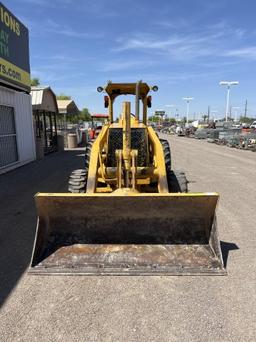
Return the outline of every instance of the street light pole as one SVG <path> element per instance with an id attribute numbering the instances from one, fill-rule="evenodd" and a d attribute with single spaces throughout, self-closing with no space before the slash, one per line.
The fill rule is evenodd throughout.
<path id="1" fill-rule="evenodd" d="M 244 115 L 246 118 L 247 114 L 247 100 L 246 98 L 245 107 Z"/>
<path id="2" fill-rule="evenodd" d="M 228 115 L 229 107 L 230 91 L 230 85 L 228 85 L 227 90 L 226 106 L 225 117 L 226 123 L 228 120 Z"/>
<path id="3" fill-rule="evenodd" d="M 218 83 L 220 84 L 218 85 L 225 85 L 227 86 L 227 90 L 226 105 L 225 120 L 227 123 L 228 119 L 229 102 L 230 100 L 230 89 L 232 85 L 238 85 L 239 83 L 239 81 L 222 81 Z"/>
<path id="4" fill-rule="evenodd" d="M 176 108 L 175 113 L 175 118 L 177 118 L 176 121 L 178 121 L 179 115 L 178 108 Z"/>
<path id="5" fill-rule="evenodd" d="M 183 100 L 185 100 L 187 104 L 186 120 L 187 125 L 188 124 L 189 112 L 189 104 L 191 100 L 195 100 L 194 99 L 193 97 L 183 97 Z"/>
<path id="6" fill-rule="evenodd" d="M 186 123 L 188 123 L 189 109 L 189 101 L 187 101 L 187 106 L 186 119 Z"/>

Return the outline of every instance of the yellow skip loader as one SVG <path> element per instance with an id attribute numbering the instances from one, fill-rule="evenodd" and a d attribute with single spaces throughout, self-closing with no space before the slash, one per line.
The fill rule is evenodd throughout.
<path id="1" fill-rule="evenodd" d="M 147 108 L 151 106 L 151 96 L 148 95 L 151 90 L 156 91 L 157 87 L 152 87 L 140 81 L 136 83 L 116 83 L 108 82 L 105 87 L 98 87 L 99 92 L 105 91 L 105 105 L 109 110 L 109 120 L 95 141 L 87 145 L 84 162 L 81 169 L 72 171 L 69 180 L 69 193 L 39 193 L 34 196 L 38 213 L 38 222 L 32 259 L 29 272 L 37 274 L 105 275 L 188 275 L 203 274 L 218 275 L 225 274 L 217 231 L 215 212 L 218 199 L 218 193 L 188 193 L 185 173 L 172 170 L 170 146 L 167 140 L 159 139 L 154 130 L 147 123 Z M 122 95 L 135 95 L 135 116 L 131 112 L 131 102 L 123 102 L 122 113 L 118 122 L 114 122 L 113 104 L 115 99 Z M 139 114 L 142 106 L 142 115 Z"/>

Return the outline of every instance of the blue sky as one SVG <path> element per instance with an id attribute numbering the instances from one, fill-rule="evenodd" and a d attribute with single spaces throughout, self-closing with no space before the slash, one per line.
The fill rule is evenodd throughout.
<path id="1" fill-rule="evenodd" d="M 256 27 L 255 22 L 256 2 L 252 0 L 178 0 L 157 0 L 126 0 L 8 0 L 3 3 L 30 29 L 30 56 L 32 76 L 39 77 L 42 84 L 51 86 L 55 93 L 64 93 L 72 96 L 80 108 L 87 106 L 91 112 L 104 112 L 102 94 L 96 93 L 96 87 L 105 84 L 108 79 L 114 82 L 133 82 L 140 80 L 159 85 L 159 91 L 153 94 L 153 104 L 152 111 L 159 109 L 167 110 L 170 114 L 177 108 L 181 117 L 185 112 L 185 104 L 181 97 L 191 96 L 195 98 L 190 107 L 191 117 L 196 113 L 206 112 L 209 104 L 212 110 L 218 112 L 213 115 L 224 117 L 226 89 L 217 84 L 222 80 L 239 80 L 240 84 L 231 89 L 231 105 L 244 109 L 245 100 L 248 99 L 248 115 L 256 117 Z M 174 104 L 174 107 L 166 107 L 167 104 Z"/>

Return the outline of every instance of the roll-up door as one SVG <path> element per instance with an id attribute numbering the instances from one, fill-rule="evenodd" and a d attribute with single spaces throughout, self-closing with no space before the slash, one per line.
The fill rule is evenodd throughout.
<path id="1" fill-rule="evenodd" d="M 0 169 L 8 165 L 18 161 L 17 141 L 16 136 L 15 121 L 14 108 L 9 106 L 0 105 Z"/>

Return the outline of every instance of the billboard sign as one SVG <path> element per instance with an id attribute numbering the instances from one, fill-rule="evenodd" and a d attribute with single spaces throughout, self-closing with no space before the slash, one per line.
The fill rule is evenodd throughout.
<path id="1" fill-rule="evenodd" d="M 165 115 L 165 111 L 163 111 L 157 110 L 159 111 L 155 111 L 155 115 L 158 116 L 156 115 L 163 116 Z"/>
<path id="2" fill-rule="evenodd" d="M 29 52 L 29 44 L 28 29 L 5 7 L 0 1 L 0 82 L 4 83 L 23 90 L 30 91 L 30 75 Z"/>

